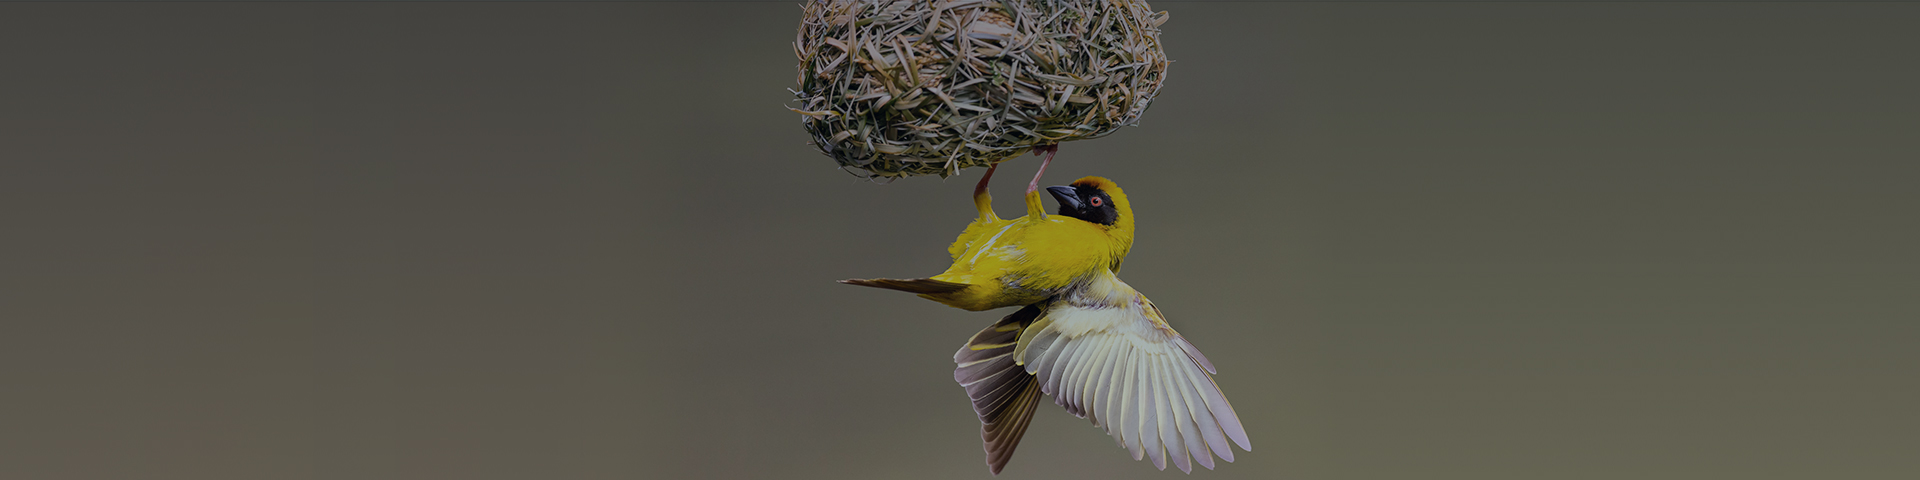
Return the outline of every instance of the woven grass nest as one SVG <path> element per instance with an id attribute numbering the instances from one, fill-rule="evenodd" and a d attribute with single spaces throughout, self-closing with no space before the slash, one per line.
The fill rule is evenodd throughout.
<path id="1" fill-rule="evenodd" d="M 1168 62 L 1157 35 L 1168 14 L 1154 12 L 1141 0 L 810 0 L 794 44 L 799 61 L 798 112 L 815 145 L 849 171 L 875 178 L 920 175 L 953 175 L 963 168 L 990 165 L 1026 152 L 1032 147 L 1105 136 L 1138 120 L 1161 85 Z"/>

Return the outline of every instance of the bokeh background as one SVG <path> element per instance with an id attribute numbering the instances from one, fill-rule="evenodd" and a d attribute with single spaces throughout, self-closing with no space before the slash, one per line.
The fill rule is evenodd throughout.
<path id="1" fill-rule="evenodd" d="M 876 185 L 843 173 L 809 146 L 789 103 L 795 3 L 318 3 L 0 3 L 0 477 L 15 479 L 986 479 L 974 414 L 950 375 L 952 350 L 1003 312 L 966 313 L 902 294 L 837 285 L 836 278 L 933 274 L 945 267 L 944 248 L 972 214 L 966 196 L 978 172 Z M 1920 5 L 1896 3 L 1165 3 L 1171 79 L 1137 129 L 1063 147 L 1050 184 L 1099 173 L 1128 188 L 1141 229 L 1125 274 L 1211 357 L 1257 448 L 1198 478 L 1393 479 L 1904 479 L 1920 477 L 1920 192 Z M 1003 478 L 1181 478 L 1132 460 L 1089 424 L 1046 404 Z M 994 190 L 1010 217 L 1035 159 L 1013 161 Z"/>

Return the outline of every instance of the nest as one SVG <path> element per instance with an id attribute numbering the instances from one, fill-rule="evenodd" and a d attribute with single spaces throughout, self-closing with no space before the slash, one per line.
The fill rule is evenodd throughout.
<path id="1" fill-rule="evenodd" d="M 1168 62 L 1157 35 L 1168 14 L 1154 13 L 1140 0 L 810 0 L 795 43 L 799 64 L 798 112 L 815 145 L 845 168 L 872 177 L 955 174 L 962 168 L 990 165 L 1026 152 L 1032 147 L 1105 136 L 1138 120 L 1161 85 Z"/>

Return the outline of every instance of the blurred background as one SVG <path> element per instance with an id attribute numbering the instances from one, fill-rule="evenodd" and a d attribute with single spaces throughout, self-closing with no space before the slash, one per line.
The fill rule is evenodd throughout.
<path id="1" fill-rule="evenodd" d="M 946 266 L 945 248 L 973 213 L 966 197 L 980 171 L 877 185 L 846 174 L 812 148 L 792 111 L 796 3 L 6 3 L 0 12 L 0 477 L 15 479 L 987 479 L 974 413 L 951 375 L 951 352 L 1005 312 L 967 313 L 903 294 L 838 285 L 836 278 L 935 274 Z M 1125 275 L 1220 367 L 1217 379 L 1243 418 L 1256 450 L 1193 478 L 1426 479 L 1916 478 L 1920 473 L 1920 216 L 1919 3 L 1343 3 L 1155 2 L 1173 14 L 1162 36 L 1174 63 L 1166 86 L 1137 129 L 1063 147 L 1049 184 L 1095 174 L 1112 177 L 1132 195 L 1140 229 Z M 1003 479 L 1182 477 L 1133 460 L 1090 424 L 1045 404 Z M 1009 162 L 994 190 L 1009 217 L 1036 158 Z"/>

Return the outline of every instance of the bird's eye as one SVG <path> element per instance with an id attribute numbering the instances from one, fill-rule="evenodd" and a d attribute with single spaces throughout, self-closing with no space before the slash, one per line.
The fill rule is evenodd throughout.
<path id="1" fill-rule="evenodd" d="M 1103 205 L 1103 200 L 1099 197 L 1094 197 L 1090 199 L 1090 205 L 1095 207 L 1099 207 Z"/>

